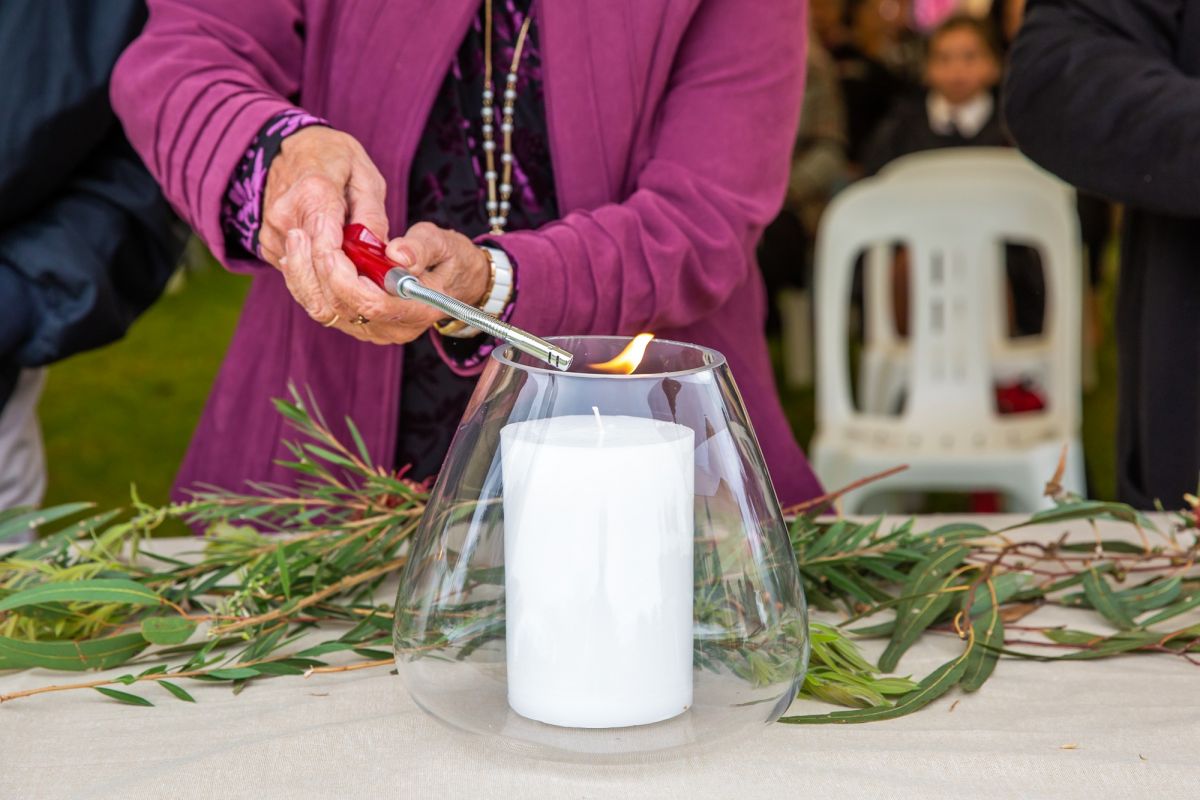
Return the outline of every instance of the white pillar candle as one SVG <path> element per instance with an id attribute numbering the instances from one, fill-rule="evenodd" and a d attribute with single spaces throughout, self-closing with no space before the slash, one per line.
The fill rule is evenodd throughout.
<path id="1" fill-rule="evenodd" d="M 568 416 L 509 424 L 500 431 L 504 493 L 507 682 L 509 706 L 524 717 L 559 726 L 601 728 L 650 724 L 684 712 L 692 703 L 694 432 L 683 425 L 627 416 L 599 416 Z"/>

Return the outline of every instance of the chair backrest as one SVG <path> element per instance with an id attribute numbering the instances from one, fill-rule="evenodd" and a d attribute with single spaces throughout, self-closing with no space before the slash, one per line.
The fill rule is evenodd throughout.
<path id="1" fill-rule="evenodd" d="M 995 179 L 1015 178 L 1024 179 L 1031 186 L 1041 186 L 1046 192 L 1065 192 L 1073 198 L 1075 189 L 1027 158 L 1018 149 L 1003 147 L 955 147 L 923 151 L 907 155 L 891 161 L 879 172 L 878 177 L 887 180 L 917 180 L 955 178 L 983 182 Z"/>
<path id="2" fill-rule="evenodd" d="M 828 208 L 818 235 L 816 274 L 818 428 L 850 427 L 879 441 L 912 441 L 914 437 L 934 436 L 948 448 L 968 438 L 977 445 L 992 433 L 1014 443 L 1054 431 L 1068 436 L 1078 430 L 1080 411 L 1079 359 L 1080 295 L 1077 216 L 1069 192 L 1036 176 L 1009 175 L 1002 179 L 967 180 L 961 174 L 917 176 L 917 170 L 864 180 L 841 193 Z M 894 242 L 903 243 L 909 255 L 909 373 L 907 402 L 900 417 L 869 416 L 854 409 L 850 391 L 848 326 L 854 268 L 860 254 L 880 251 Z M 1045 275 L 1047 298 L 1044 331 L 1050 365 L 1047 378 L 1045 412 L 1002 417 L 996 411 L 990 363 L 998 330 L 996 306 L 1003 304 L 1004 243 L 1024 244 L 1038 250 Z"/>
<path id="3" fill-rule="evenodd" d="M 988 187 L 998 182 L 1017 182 L 1029 190 L 1043 193 L 1052 201 L 1059 195 L 1064 196 L 1069 204 L 1075 204 L 1075 189 L 1033 162 L 1015 148 L 999 147 L 957 147 L 923 151 L 900 157 L 887 164 L 878 174 L 879 179 L 913 185 L 927 182 L 963 181 L 978 187 Z M 867 341 L 888 345 L 896 342 L 891 293 L 890 249 L 881 243 L 866 255 L 866 272 L 864 277 L 867 285 L 865 313 Z M 1007 314 L 992 312 L 989 317 L 994 339 L 1001 344 L 1006 337 Z M 999 298 L 1005 290 L 1004 274 L 998 272 L 990 277 Z M 1002 309 L 1002 304 L 995 304 L 988 309 L 993 312 Z"/>

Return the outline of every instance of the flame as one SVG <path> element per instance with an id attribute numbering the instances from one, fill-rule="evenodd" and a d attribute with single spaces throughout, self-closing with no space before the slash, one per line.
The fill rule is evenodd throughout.
<path id="1" fill-rule="evenodd" d="M 655 338 L 653 333 L 641 333 L 634 337 L 620 354 L 609 361 L 600 363 L 593 363 L 588 366 L 595 370 L 615 374 L 632 374 L 639 367 L 649 343 Z"/>

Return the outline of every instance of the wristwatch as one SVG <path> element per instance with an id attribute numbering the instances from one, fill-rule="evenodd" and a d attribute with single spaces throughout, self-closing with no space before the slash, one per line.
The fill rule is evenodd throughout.
<path id="1" fill-rule="evenodd" d="M 511 260 L 502 249 L 482 245 L 481 249 L 488 259 L 490 270 L 489 284 L 482 300 L 475 304 L 482 311 L 496 318 L 501 314 L 512 298 L 514 279 L 514 272 Z M 479 330 L 460 321 L 451 319 L 436 324 L 435 328 L 439 334 L 454 338 L 471 338 L 480 334 Z"/>

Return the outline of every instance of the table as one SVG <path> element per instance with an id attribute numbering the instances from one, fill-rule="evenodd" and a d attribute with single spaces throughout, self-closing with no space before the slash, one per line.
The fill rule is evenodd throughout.
<path id="1" fill-rule="evenodd" d="M 851 726 L 770 726 L 758 737 L 734 748 L 687 759 L 628 766 L 599 766 L 537 762 L 481 746 L 477 740 L 445 729 L 414 706 L 399 681 L 384 668 L 336 675 L 270 679 L 233 696 L 228 686 L 186 683 L 198 703 L 174 702 L 164 691 L 144 693 L 159 703 L 154 709 L 123 706 L 90 692 L 49 694 L 0 706 L 0 798 L 362 798 L 493 798 L 922 797 L 1191 797 L 1200 778 L 1200 673 L 1181 659 L 1165 656 L 1131 656 L 1095 662 L 1047 663 L 1003 660 L 984 689 L 969 696 L 956 691 L 915 715 L 888 722 Z M 959 643 L 949 636 L 928 636 L 904 659 L 900 668 L 921 676 L 956 653 Z M 60 672 L 0 673 L 0 693 L 61 681 Z M 1044 608 L 1028 621 L 1104 630 L 1094 616 Z M 1027 538 L 1054 538 L 1069 526 L 1031 529 Z M 797 701 L 790 713 L 814 713 L 824 707 Z M 921 518 L 923 529 L 945 522 L 946 518 Z M 867 652 L 876 657 L 882 645 L 869 641 Z"/>

